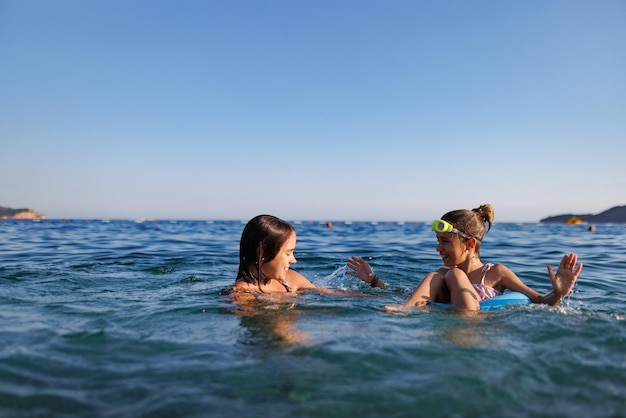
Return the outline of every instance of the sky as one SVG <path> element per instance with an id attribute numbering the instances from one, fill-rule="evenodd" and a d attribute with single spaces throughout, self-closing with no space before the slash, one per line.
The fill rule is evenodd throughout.
<path id="1" fill-rule="evenodd" d="M 406 0 L 88 0 L 0 0 L 0 206 L 35 209 L 51 218 L 124 219 L 249 219 L 264 212 L 290 220 L 430 221 L 451 210 L 493 204 L 497 222 L 536 222 L 545 217 L 563 214 L 595 214 L 626 202 L 626 2 L 622 0 L 434 1 Z"/>

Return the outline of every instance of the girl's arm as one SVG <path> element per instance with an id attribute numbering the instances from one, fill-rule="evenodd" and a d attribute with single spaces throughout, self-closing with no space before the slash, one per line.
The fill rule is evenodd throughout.
<path id="1" fill-rule="evenodd" d="M 444 277 L 449 268 L 443 267 L 436 272 L 432 272 L 428 274 L 423 278 L 418 286 L 404 304 L 405 307 L 419 307 L 424 306 L 429 302 L 438 301 L 438 297 L 441 297 L 444 286 Z"/>
<path id="2" fill-rule="evenodd" d="M 571 291 L 583 267 L 581 263 L 576 266 L 577 258 L 576 254 L 570 254 L 563 257 L 555 274 L 551 266 L 547 266 L 553 290 L 543 296 L 525 284 L 509 269 L 502 265 L 498 265 L 498 269 L 501 273 L 501 277 L 500 282 L 505 289 L 521 292 L 530 298 L 533 303 L 540 303 L 555 306 L 560 304 L 565 296 Z"/>
<path id="3" fill-rule="evenodd" d="M 507 267 L 501 264 L 498 264 L 491 270 L 500 275 L 500 284 L 503 288 L 511 291 L 520 292 L 529 297 L 533 303 L 543 303 L 542 300 L 543 296 L 538 292 L 529 287 L 514 273 Z"/>

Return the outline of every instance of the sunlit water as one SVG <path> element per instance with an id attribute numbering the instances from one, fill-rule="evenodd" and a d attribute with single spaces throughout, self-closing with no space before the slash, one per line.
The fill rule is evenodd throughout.
<path id="1" fill-rule="evenodd" d="M 416 309 L 402 316 L 385 313 L 382 306 L 402 303 L 424 275 L 440 266 L 434 235 L 425 224 L 335 222 L 332 229 L 321 223 L 296 223 L 298 238 L 296 269 L 320 287 L 336 291 L 332 295 L 309 292 L 288 300 L 264 300 L 246 309 L 239 309 L 218 293 L 233 281 L 237 268 L 239 238 L 244 224 L 237 222 L 0 221 L 0 417 L 404 417 L 427 416 L 484 417 L 570 416 L 575 417 L 626 417 L 626 226 L 599 224 L 593 233 L 584 226 L 496 224 L 482 245 L 482 261 L 508 264 L 528 285 L 544 293 L 550 289 L 545 264 L 556 265 L 565 252 L 577 252 L 585 267 L 573 294 L 559 308 L 535 305 L 469 316 L 436 308 Z M 377 273 L 390 284 L 389 290 L 373 289 L 346 274 L 345 261 L 351 254 L 367 257 Z"/>

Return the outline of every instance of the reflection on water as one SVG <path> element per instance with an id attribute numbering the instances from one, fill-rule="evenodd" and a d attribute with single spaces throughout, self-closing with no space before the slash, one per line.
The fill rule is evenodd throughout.
<path id="1" fill-rule="evenodd" d="M 277 345 L 277 346 L 298 344 L 304 346 L 307 342 L 307 334 L 297 329 L 297 321 L 299 314 L 297 311 L 287 310 L 279 306 L 268 307 L 265 312 L 237 312 L 241 317 L 240 325 L 247 329 L 246 339 L 240 342 L 244 344 L 261 345 Z"/>
<path id="2" fill-rule="evenodd" d="M 297 296 L 289 295 L 258 295 L 245 292 L 237 292 L 228 296 L 233 306 L 223 310 L 240 317 L 240 325 L 247 331 L 240 334 L 240 343 L 245 345 L 280 346 L 299 344 L 303 345 L 307 343 L 307 334 L 297 329 L 297 320 L 301 313 L 296 309 L 296 303 L 292 300 Z"/>
<path id="3" fill-rule="evenodd" d="M 449 326 L 444 329 L 441 335 L 442 339 L 461 347 L 482 347 L 489 344 L 488 334 L 485 331 L 486 329 L 483 323 L 485 319 L 485 312 L 457 311 L 450 311 L 449 315 L 453 316 L 456 321 L 456 323 Z"/>

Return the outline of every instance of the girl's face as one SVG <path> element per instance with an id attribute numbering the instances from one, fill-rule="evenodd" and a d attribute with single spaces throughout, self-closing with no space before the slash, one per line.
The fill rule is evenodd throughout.
<path id="1" fill-rule="evenodd" d="M 468 255 L 466 242 L 460 239 L 459 236 L 453 233 L 440 233 L 436 233 L 438 244 L 436 249 L 439 253 L 445 266 L 449 267 L 457 265 L 462 263 Z"/>
<path id="2" fill-rule="evenodd" d="M 294 256 L 294 252 L 296 245 L 296 234 L 293 230 L 289 237 L 281 247 L 276 256 L 271 260 L 262 265 L 262 271 L 265 276 L 271 279 L 285 279 L 287 272 L 292 264 L 295 264 L 297 261 Z"/>

